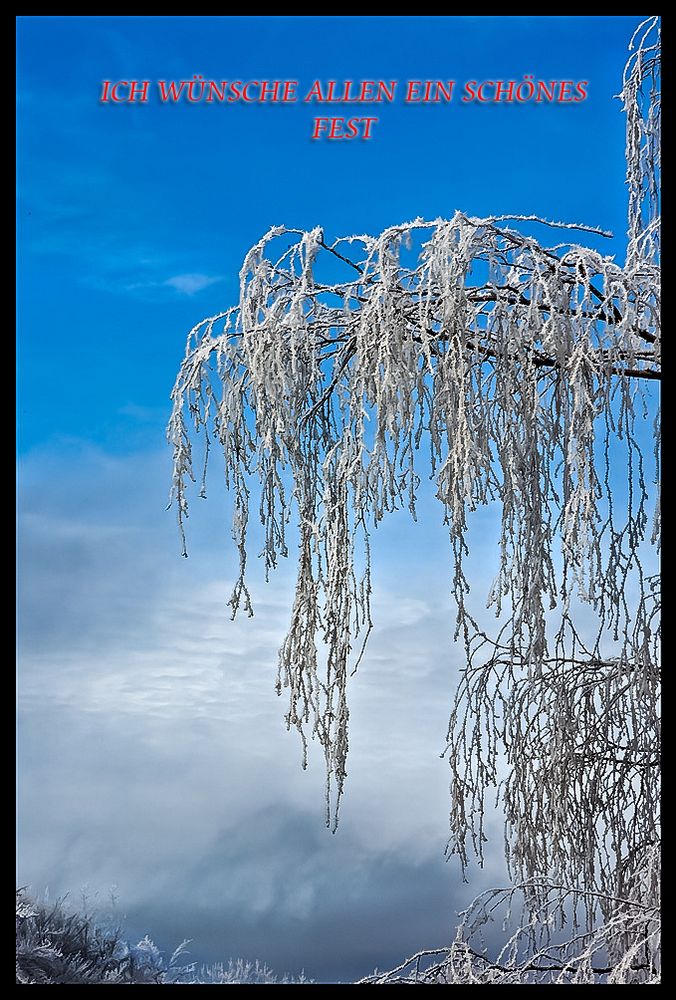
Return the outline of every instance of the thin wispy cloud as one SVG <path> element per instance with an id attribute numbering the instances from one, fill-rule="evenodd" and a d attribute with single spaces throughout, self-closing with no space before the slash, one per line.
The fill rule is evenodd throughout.
<path id="1" fill-rule="evenodd" d="M 20 240 L 24 253 L 39 260 L 58 256 L 61 266 L 66 266 L 78 283 L 98 290 L 160 301 L 178 296 L 190 298 L 227 278 L 214 269 L 214 255 L 205 253 L 200 242 L 190 243 L 166 222 L 158 208 L 139 211 L 133 207 L 133 182 L 118 177 L 105 167 L 65 167 L 56 156 L 48 161 L 54 180 L 49 197 L 37 186 L 19 193 Z M 107 214 L 107 206 L 113 205 L 114 212 Z"/>
<path id="2" fill-rule="evenodd" d="M 164 282 L 164 286 L 170 287 L 185 295 L 192 296 L 210 286 L 225 280 L 224 276 L 217 275 L 213 276 L 199 273 L 185 273 L 171 277 Z"/>
<path id="3" fill-rule="evenodd" d="M 228 279 L 221 275 L 212 275 L 196 272 L 178 274 L 166 279 L 150 277 L 142 280 L 135 280 L 129 283 L 113 278 L 107 278 L 103 276 L 100 280 L 108 284 L 109 290 L 123 291 L 151 299 L 177 296 L 192 298 L 213 285 L 224 282 Z"/>
<path id="4" fill-rule="evenodd" d="M 132 401 L 128 401 L 116 411 L 118 415 L 125 418 L 134 423 L 146 425 L 153 425 L 163 427 L 167 422 L 167 406 L 151 406 L 141 405 Z"/>

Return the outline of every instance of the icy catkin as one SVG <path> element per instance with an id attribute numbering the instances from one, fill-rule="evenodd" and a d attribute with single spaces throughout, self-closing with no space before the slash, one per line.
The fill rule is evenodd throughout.
<path id="1" fill-rule="evenodd" d="M 658 540 L 647 415 L 656 409 L 659 356 L 659 49 L 657 22 L 653 18 L 638 30 L 622 93 L 627 119 L 628 248 L 625 265 L 570 239 L 607 235 L 594 228 L 536 220 L 555 241 L 548 246 L 521 231 L 529 217 L 416 219 L 380 233 L 327 241 L 323 232 L 274 227 L 249 252 L 240 273 L 240 304 L 193 329 L 174 390 L 169 436 L 174 449 L 173 497 L 183 533 L 191 481 L 204 482 L 204 469 L 193 470 L 193 443 L 201 435 L 224 454 L 226 485 L 234 497 L 233 537 L 241 565 L 230 608 L 253 613 L 245 576 L 251 516 L 261 521 L 266 575 L 287 555 L 286 528 L 293 517 L 299 536 L 297 580 L 289 630 L 279 654 L 278 691 L 288 695 L 287 725 L 321 744 L 327 765 L 327 823 L 336 824 L 348 753 L 348 683 L 371 627 L 369 532 L 391 511 L 406 507 L 415 518 L 420 476 L 432 474 L 449 533 L 457 635 L 465 644 L 467 662 L 453 706 L 448 737 L 452 800 L 450 853 L 482 855 L 486 799 L 506 766 L 498 791 L 506 816 L 506 843 L 511 874 L 523 884 L 544 874 L 564 886 L 581 886 L 591 928 L 605 894 L 634 899 L 646 855 L 657 839 L 658 594 L 645 562 Z M 468 517 L 487 503 L 497 505 L 501 527 L 493 584 L 487 598 L 498 619 L 496 636 L 484 635 L 467 607 Z M 451 956 L 477 982 L 502 982 L 460 943 Z M 588 981 L 583 952 L 573 982 Z M 589 962 L 599 949 L 589 938 Z M 585 628 L 575 625 L 581 607 Z"/>

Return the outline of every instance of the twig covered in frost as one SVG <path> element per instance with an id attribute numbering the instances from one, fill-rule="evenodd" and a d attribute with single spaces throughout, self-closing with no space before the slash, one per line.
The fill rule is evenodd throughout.
<path id="1" fill-rule="evenodd" d="M 357 984 L 383 985 L 488 984 L 658 984 L 660 975 L 659 856 L 653 848 L 642 858 L 643 874 L 635 889 L 649 893 L 649 902 L 641 895 L 623 898 L 588 893 L 583 887 L 568 887 L 539 880 L 485 891 L 463 912 L 453 943 L 445 948 L 420 951 L 390 971 L 374 973 Z M 491 942 L 491 930 L 501 923 L 507 939 L 499 946 Z M 589 907 L 600 903 L 602 915 L 591 925 L 585 920 Z"/>

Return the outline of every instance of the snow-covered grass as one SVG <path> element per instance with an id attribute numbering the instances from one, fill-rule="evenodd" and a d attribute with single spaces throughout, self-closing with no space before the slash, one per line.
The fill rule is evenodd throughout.
<path id="1" fill-rule="evenodd" d="M 91 915 L 74 912 L 61 900 L 51 903 L 34 901 L 21 888 L 16 894 L 16 920 L 17 984 L 308 984 L 312 982 L 301 973 L 297 978 L 278 977 L 265 964 L 238 959 L 198 969 L 195 963 L 186 963 L 188 941 L 183 943 L 167 959 L 147 935 L 134 946 L 125 940 L 120 927 L 98 920 Z"/>

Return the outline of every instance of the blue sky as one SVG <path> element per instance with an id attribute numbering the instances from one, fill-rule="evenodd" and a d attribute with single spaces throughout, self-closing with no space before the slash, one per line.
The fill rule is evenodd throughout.
<path id="1" fill-rule="evenodd" d="M 190 936 L 204 961 L 237 953 L 321 977 L 350 977 L 444 940 L 467 891 L 442 857 L 448 813 L 447 766 L 439 760 L 458 651 L 452 648 L 447 557 L 439 518 L 430 501 L 415 532 L 402 515 L 378 533 L 376 631 L 354 691 L 351 766 L 342 827 L 335 838 L 323 829 L 321 769 L 300 774 L 298 746 L 282 729 L 282 705 L 274 696 L 275 651 L 284 632 L 290 579 L 285 570 L 266 590 L 253 573 L 261 608 L 254 625 L 228 623 L 225 606 L 235 562 L 227 548 L 226 499 L 217 494 L 190 519 L 190 560 L 181 561 L 173 516 L 164 512 L 171 464 L 163 439 L 169 396 L 188 330 L 198 321 L 236 302 L 239 266 L 247 249 L 274 223 L 305 229 L 320 224 L 330 236 L 376 231 L 412 217 L 521 213 L 600 226 L 618 235 L 604 250 L 622 256 L 625 230 L 624 119 L 617 99 L 628 39 L 642 16 L 612 17 L 20 18 L 18 28 L 19 172 L 19 276 L 20 644 L 20 879 L 56 891 L 118 887 L 119 904 L 138 933 L 150 932 L 164 948 Z M 321 112 L 307 106 L 177 105 L 102 105 L 98 100 L 103 79 L 299 79 L 301 91 L 319 79 L 520 79 L 528 72 L 541 79 L 589 80 L 587 101 L 568 105 L 380 105 L 373 140 L 336 143 L 310 140 L 311 118 Z M 476 530 L 489 550 L 490 523 Z M 493 874 L 500 873 L 498 834 Z"/>

